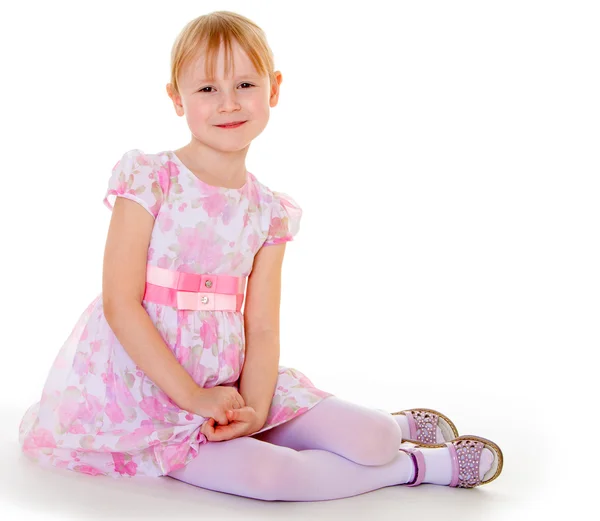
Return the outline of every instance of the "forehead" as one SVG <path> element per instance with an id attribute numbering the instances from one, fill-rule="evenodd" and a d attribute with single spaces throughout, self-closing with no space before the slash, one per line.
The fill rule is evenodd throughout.
<path id="1" fill-rule="evenodd" d="M 212 59 L 210 65 L 205 49 L 201 49 L 191 60 L 187 68 L 188 76 L 193 82 L 209 79 L 214 79 L 211 70 L 207 70 L 208 66 L 212 65 L 215 74 L 217 78 L 224 78 L 234 76 L 253 76 L 259 79 L 259 75 L 248 56 L 240 46 L 233 40 L 231 49 L 230 62 L 227 64 L 230 70 L 225 70 L 226 62 L 225 64 L 226 55 L 224 45 L 222 45 Z"/>

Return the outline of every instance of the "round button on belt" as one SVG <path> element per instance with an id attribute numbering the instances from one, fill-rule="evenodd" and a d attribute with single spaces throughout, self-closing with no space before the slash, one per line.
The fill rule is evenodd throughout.
<path id="1" fill-rule="evenodd" d="M 209 300 L 207 296 L 203 296 L 201 299 L 201 302 L 204 304 L 208 303 L 208 299 Z"/>
<path id="2" fill-rule="evenodd" d="M 209 288 L 212 287 L 212 283 L 213 284 L 211 280 L 206 280 L 205 282 L 205 286 Z"/>

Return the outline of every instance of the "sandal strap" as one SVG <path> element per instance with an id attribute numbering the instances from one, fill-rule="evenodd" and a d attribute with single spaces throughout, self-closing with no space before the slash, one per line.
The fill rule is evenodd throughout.
<path id="1" fill-rule="evenodd" d="M 457 487 L 459 479 L 459 463 L 456 448 L 452 442 L 447 442 L 446 444 L 448 447 L 451 456 L 452 476 L 451 481 L 449 485 L 451 487 Z"/>
<path id="2" fill-rule="evenodd" d="M 425 460 L 422 452 L 416 449 L 408 448 L 400 448 L 399 450 L 404 452 L 410 456 L 413 462 L 414 468 L 414 476 L 413 480 L 405 484 L 407 486 L 416 486 L 420 485 L 423 481 L 425 474 Z"/>
<path id="3" fill-rule="evenodd" d="M 478 441 L 467 439 L 460 439 L 445 443 L 449 447 L 452 463 L 452 479 L 449 486 L 467 488 L 472 488 L 481 484 L 479 473 L 481 454 L 484 447 L 483 443 Z"/>
<path id="4" fill-rule="evenodd" d="M 407 410 L 408 411 L 403 411 L 408 423 L 409 427 L 409 438 L 413 440 L 417 440 L 417 426 L 413 417 L 411 411 Z"/>
<path id="5" fill-rule="evenodd" d="M 410 438 L 422 443 L 434 444 L 437 442 L 436 429 L 439 418 L 437 414 L 427 411 L 416 409 L 403 411 L 408 420 L 410 434 Z"/>

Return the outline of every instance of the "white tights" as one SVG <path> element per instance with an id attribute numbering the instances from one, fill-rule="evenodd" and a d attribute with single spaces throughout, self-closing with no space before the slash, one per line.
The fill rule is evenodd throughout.
<path id="1" fill-rule="evenodd" d="M 403 439 L 401 429 L 392 415 L 381 410 L 368 408 L 331 396 L 297 418 L 255 436 L 248 436 L 220 442 L 208 442 L 200 447 L 198 455 L 185 467 L 172 472 L 168 476 L 202 488 L 263 500 L 306 501 L 338 499 L 356 495 L 384 487 L 408 483 L 414 478 L 414 467 L 410 456 L 398 450 Z"/>

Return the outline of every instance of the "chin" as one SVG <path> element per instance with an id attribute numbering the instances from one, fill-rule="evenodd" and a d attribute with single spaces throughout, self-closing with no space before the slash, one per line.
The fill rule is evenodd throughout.
<path id="1" fill-rule="evenodd" d="M 232 152 L 230 153 L 242 151 L 248 148 L 252 141 L 249 141 L 241 144 L 240 143 L 234 144 L 229 145 L 221 143 L 214 143 L 214 145 L 208 145 L 215 149 L 224 152 Z"/>

